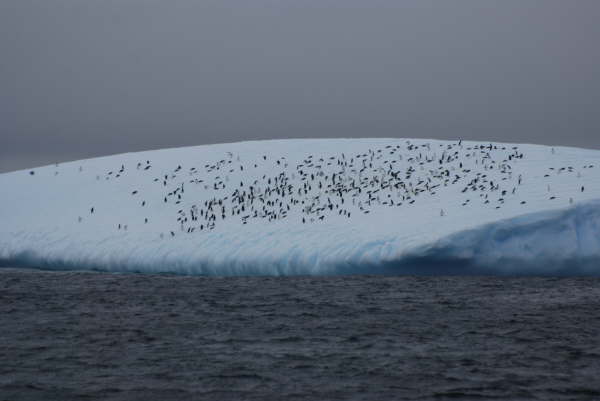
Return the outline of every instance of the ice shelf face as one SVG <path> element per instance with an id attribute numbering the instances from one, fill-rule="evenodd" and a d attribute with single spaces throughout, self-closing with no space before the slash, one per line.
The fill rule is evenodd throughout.
<path id="1" fill-rule="evenodd" d="M 217 275 L 368 274 L 600 274 L 600 151 L 564 147 L 408 139 L 314 139 L 241 142 L 124 154 L 0 174 L 0 265 L 60 269 L 90 269 L 121 272 L 135 271 Z"/>

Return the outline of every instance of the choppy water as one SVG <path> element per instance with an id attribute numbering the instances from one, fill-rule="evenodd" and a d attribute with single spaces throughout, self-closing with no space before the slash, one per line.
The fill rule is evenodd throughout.
<path id="1" fill-rule="evenodd" d="M 543 399 L 600 399 L 600 279 L 584 278 L 416 277 L 288 277 L 216 278 L 33 271 L 0 269 L 0 400 L 160 400 L 183 399 L 248 400 L 292 399 L 296 400 L 455 399 Z"/>

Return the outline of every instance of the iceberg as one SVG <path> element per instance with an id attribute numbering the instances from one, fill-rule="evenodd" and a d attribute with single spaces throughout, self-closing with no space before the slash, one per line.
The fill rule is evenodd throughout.
<path id="1" fill-rule="evenodd" d="M 301 139 L 254 141 L 146 151 L 89 159 L 0 174 L 0 266 L 66 270 L 85 270 L 212 275 L 459 274 L 534 275 L 600 275 L 600 151 L 567 147 L 463 141 L 385 138 L 379 139 Z"/>

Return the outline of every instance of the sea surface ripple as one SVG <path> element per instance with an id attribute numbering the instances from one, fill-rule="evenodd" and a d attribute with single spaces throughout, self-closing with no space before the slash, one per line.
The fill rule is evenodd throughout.
<path id="1" fill-rule="evenodd" d="M 165 400 L 188 399 L 240 400 L 372 400 L 377 399 L 468 400 L 591 400 L 600 398 L 600 278 L 417 277 L 349 276 L 333 277 L 198 277 L 0 269 L 0 400 Z"/>

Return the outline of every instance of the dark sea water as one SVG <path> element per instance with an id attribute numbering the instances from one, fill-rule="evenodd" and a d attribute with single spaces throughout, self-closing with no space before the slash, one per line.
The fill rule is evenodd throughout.
<path id="1" fill-rule="evenodd" d="M 413 277 L 289 277 L 213 278 L 174 276 L 133 275 L 0 269 L 0 400 L 371 400 L 394 399 L 427 400 L 587 400 L 600 399 L 600 278 Z"/>

